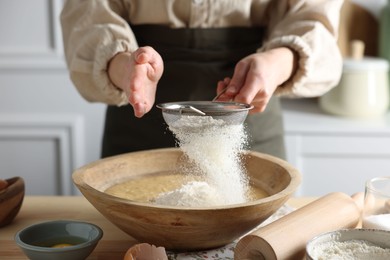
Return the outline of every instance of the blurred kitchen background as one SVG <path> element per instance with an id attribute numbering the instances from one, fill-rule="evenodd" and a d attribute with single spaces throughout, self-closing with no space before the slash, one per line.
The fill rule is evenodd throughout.
<path id="1" fill-rule="evenodd" d="M 63 0 L 0 0 L 0 179 L 19 175 L 25 179 L 27 195 L 70 195 L 79 194 L 72 182 L 71 175 L 74 169 L 99 159 L 103 123 L 105 108 L 103 104 L 89 103 L 80 97 L 70 81 L 64 60 L 59 15 L 63 4 Z M 329 113 L 319 106 L 319 99 L 283 100 L 288 161 L 300 170 L 303 180 L 296 196 L 317 196 L 334 191 L 341 191 L 351 194 L 363 190 L 364 182 L 371 177 L 390 175 L 390 117 L 386 110 L 383 115 L 364 117 L 351 117 Z M 351 40 L 359 40 L 364 43 L 366 56 L 378 57 L 379 28 L 380 14 L 388 0 L 349 0 L 344 3 L 341 20 L 339 45 L 345 57 L 349 56 Z M 390 33 L 390 28 L 388 23 L 388 40 Z"/>

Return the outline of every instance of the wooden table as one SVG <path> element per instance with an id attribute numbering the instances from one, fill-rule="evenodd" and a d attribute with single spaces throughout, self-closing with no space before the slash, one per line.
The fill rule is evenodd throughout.
<path id="1" fill-rule="evenodd" d="M 138 242 L 122 231 L 107 220 L 82 196 L 26 196 L 21 209 L 17 216 L 11 224 L 0 229 L 0 259 L 14 260 L 15 259 L 28 259 L 19 248 L 14 241 L 14 236 L 16 232 L 30 225 L 45 221 L 52 220 L 66 219 L 79 220 L 94 223 L 103 229 L 104 234 L 102 239 L 88 259 L 91 260 L 96 259 L 100 259 L 104 260 L 108 259 L 113 260 L 118 259 L 122 260 L 125 253 L 130 246 Z M 287 204 L 294 208 L 298 208 L 314 200 L 314 198 L 291 198 Z"/>

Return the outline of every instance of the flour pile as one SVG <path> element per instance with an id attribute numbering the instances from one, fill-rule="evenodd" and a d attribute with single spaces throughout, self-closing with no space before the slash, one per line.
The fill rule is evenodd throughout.
<path id="1" fill-rule="evenodd" d="M 201 177 L 201 181 L 192 181 L 185 184 L 179 189 L 162 194 L 156 199 L 156 203 L 165 205 L 178 206 L 198 207 L 217 206 L 247 202 L 248 182 L 244 169 L 241 164 L 240 155 L 247 141 L 245 130 L 243 125 L 228 125 L 222 120 L 214 119 L 209 116 L 183 116 L 168 128 L 173 132 L 181 149 L 188 158 L 194 167 L 190 167 L 182 170 L 188 174 L 193 174 Z"/>
<path id="2" fill-rule="evenodd" d="M 327 260 L 331 259 L 344 260 L 365 260 L 369 259 L 382 260 L 386 260 L 390 259 L 390 249 L 382 248 L 376 245 L 364 240 L 349 240 L 347 241 L 337 241 L 327 242 L 322 244 L 317 247 L 313 251 L 311 256 L 315 259 L 320 260 Z"/>
<path id="3" fill-rule="evenodd" d="M 179 189 L 169 192 L 161 194 L 155 201 L 158 204 L 175 206 L 192 207 L 202 207 L 210 205 L 222 205 L 224 202 L 223 198 L 220 195 L 215 188 L 212 187 L 207 183 L 203 181 L 192 181 L 185 184 Z"/>

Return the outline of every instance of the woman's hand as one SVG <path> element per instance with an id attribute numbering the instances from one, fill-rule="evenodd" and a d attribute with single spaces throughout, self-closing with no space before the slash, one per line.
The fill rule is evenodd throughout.
<path id="1" fill-rule="evenodd" d="M 141 117 L 145 114 L 150 111 L 155 101 L 155 97 L 157 84 L 163 73 L 163 61 L 160 55 L 151 47 L 141 47 L 132 53 L 122 52 L 113 57 L 109 64 L 108 71 L 109 77 L 113 84 L 124 91 L 128 98 L 128 102 L 134 107 L 134 113 L 136 117 Z"/>
<path id="2" fill-rule="evenodd" d="M 226 92 L 220 96 L 219 101 L 227 101 L 232 100 L 236 102 L 251 104 L 255 107 L 249 112 L 254 113 L 264 111 L 269 101 L 277 87 L 289 79 L 295 70 L 296 64 L 296 60 L 295 55 L 291 49 L 283 47 L 264 52 L 252 54 L 244 58 L 237 63 L 235 67 L 234 73 L 232 78 L 226 78 L 223 80 L 218 82 L 217 89 L 217 94 L 227 87 Z"/>

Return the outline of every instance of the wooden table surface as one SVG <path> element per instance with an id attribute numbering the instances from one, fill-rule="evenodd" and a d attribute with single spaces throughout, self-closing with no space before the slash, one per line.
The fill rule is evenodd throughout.
<path id="1" fill-rule="evenodd" d="M 110 222 L 104 217 L 82 196 L 25 196 L 22 207 L 18 215 L 11 224 L 0 229 L 0 259 L 8 260 L 23 259 L 28 259 L 14 241 L 14 236 L 16 232 L 30 225 L 50 220 L 68 219 L 73 220 L 79 220 L 93 223 L 101 227 L 104 233 L 103 237 L 93 252 L 88 258 L 88 260 L 98 259 L 111 260 L 122 259 L 125 253 L 129 247 L 138 242 L 122 231 Z M 298 208 L 314 200 L 314 198 L 291 198 L 287 203 L 290 207 Z"/>

